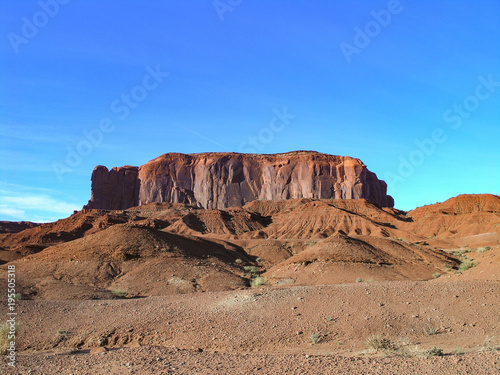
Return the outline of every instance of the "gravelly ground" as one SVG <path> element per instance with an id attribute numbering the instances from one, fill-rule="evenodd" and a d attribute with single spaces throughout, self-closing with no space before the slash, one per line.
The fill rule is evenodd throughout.
<path id="1" fill-rule="evenodd" d="M 356 374 L 468 374 L 497 375 L 500 371 L 500 355 L 496 353 L 477 353 L 458 356 L 450 356 L 429 358 L 417 357 L 413 358 L 395 357 L 370 357 L 360 356 L 352 357 L 294 354 L 240 354 L 199 352 L 183 350 L 177 351 L 161 347 L 143 347 L 139 348 L 124 348 L 99 354 L 57 355 L 38 354 L 26 356 L 20 356 L 14 373 L 35 375 L 42 374 L 87 374 L 91 375 L 107 374 L 184 374 L 188 375 L 201 374 Z"/>
<path id="2" fill-rule="evenodd" d="M 469 281 L 383 282 L 304 287 L 271 288 L 118 300 L 17 301 L 19 327 L 17 368 L 12 370 L 2 363 L 1 372 L 27 374 L 171 374 L 246 374 L 250 373 L 275 374 L 337 373 L 362 374 L 496 374 L 500 372 L 500 358 L 497 350 L 484 352 L 500 345 L 500 281 Z M 382 334 L 401 345 L 398 354 L 367 353 L 366 339 L 374 334 Z M 433 347 L 443 348 L 445 357 L 422 358 L 422 352 Z M 315 332 L 321 339 L 313 345 L 311 337 Z M 90 350 L 107 350 L 102 353 L 90 353 Z M 436 331 L 431 334 L 425 331 L 430 327 Z M 454 355 L 455 350 L 466 354 Z"/>

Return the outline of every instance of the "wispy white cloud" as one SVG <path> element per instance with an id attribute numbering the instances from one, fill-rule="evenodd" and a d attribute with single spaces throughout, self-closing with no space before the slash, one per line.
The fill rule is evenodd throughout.
<path id="1" fill-rule="evenodd" d="M 46 189 L 36 188 L 20 185 L 0 183 L 0 220 L 50 222 L 71 215 L 73 211 L 81 208 L 80 205 L 62 200 L 54 196 L 57 192 Z"/>
<path id="2" fill-rule="evenodd" d="M 47 194 L 57 194 L 57 191 L 53 189 L 38 187 L 28 186 L 20 184 L 10 183 L 0 181 L 0 196 L 14 195 L 23 192 L 35 192 Z"/>
<path id="3" fill-rule="evenodd" d="M 59 201 L 48 196 L 42 196 L 31 196 L 15 197 L 9 196 L 1 198 L 4 206 L 13 207 L 17 209 L 23 209 L 25 210 L 32 209 L 47 211 L 55 213 L 66 213 L 71 211 L 75 209 L 75 205 Z"/>
<path id="4" fill-rule="evenodd" d="M 3 137 L 10 140 L 12 142 L 16 140 L 21 141 L 31 141 L 44 144 L 51 143 L 68 144 L 78 139 L 78 134 L 68 134 L 52 127 L 36 125 L 28 126 L 30 125 L 16 124 L 8 124 L 2 123 L 0 127 L 3 133 Z"/>
<path id="5" fill-rule="evenodd" d="M 20 220 L 24 217 L 26 211 L 6 206 L 8 205 L 0 205 L 0 215 L 5 215 L 5 216 Z"/>

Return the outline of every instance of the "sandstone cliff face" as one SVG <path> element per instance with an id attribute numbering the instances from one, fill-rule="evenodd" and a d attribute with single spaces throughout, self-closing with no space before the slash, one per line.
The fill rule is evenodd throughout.
<path id="1" fill-rule="evenodd" d="M 91 198 L 88 203 L 84 208 L 103 209 L 124 209 L 136 206 L 138 201 L 139 191 L 140 186 L 138 177 L 139 167 L 126 166 L 109 170 L 104 166 L 98 166 L 94 168 L 91 179 L 92 183 L 91 190 Z"/>
<path id="2" fill-rule="evenodd" d="M 304 151 L 270 155 L 226 153 L 181 154 L 175 153 L 164 154 L 140 167 L 130 167 L 114 168 L 109 172 L 106 167 L 100 166 L 96 167 L 92 175 L 92 196 L 85 208 L 122 209 L 154 202 L 188 203 L 205 208 L 223 208 L 242 205 L 255 200 L 277 200 L 299 198 L 318 198 L 353 199 L 364 198 L 383 207 L 393 207 L 394 203 L 392 198 L 386 194 L 387 185 L 373 173 L 358 159 Z"/>

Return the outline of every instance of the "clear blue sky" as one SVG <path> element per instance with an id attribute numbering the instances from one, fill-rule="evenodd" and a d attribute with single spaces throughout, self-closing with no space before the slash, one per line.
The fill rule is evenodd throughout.
<path id="1" fill-rule="evenodd" d="M 238 151 L 272 153 L 296 150 L 311 150 L 360 158 L 378 177 L 387 181 L 398 208 L 407 210 L 447 199 L 462 193 L 500 193 L 499 165 L 500 71 L 500 1 L 429 1 L 195 0 L 161 1 L 26 0 L 0 2 L 0 133 L 0 220 L 50 221 L 67 216 L 87 202 L 90 196 L 90 176 L 94 166 L 140 165 L 166 152 Z"/>

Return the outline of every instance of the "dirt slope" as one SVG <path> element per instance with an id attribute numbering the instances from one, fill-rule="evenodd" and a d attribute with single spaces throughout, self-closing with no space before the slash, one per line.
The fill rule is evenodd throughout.
<path id="1" fill-rule="evenodd" d="M 333 200 L 301 199 L 278 201 L 255 201 L 243 207 L 206 210 L 183 204 L 153 203 L 121 211 L 86 210 L 54 223 L 45 224 L 16 233 L 0 235 L 0 259 L 3 263 L 16 261 L 23 276 L 23 293 L 34 298 L 108 298 L 113 289 L 129 290 L 129 295 L 145 296 L 200 291 L 242 288 L 260 274 L 276 285 L 316 285 L 351 282 L 359 278 L 366 280 L 430 280 L 437 274 L 464 278 L 455 274 L 461 260 L 452 253 L 467 245 L 480 244 L 492 248 L 468 274 L 478 278 L 498 280 L 496 255 L 500 233 L 499 197 L 492 195 L 460 196 L 439 204 L 423 207 L 407 213 L 389 208 L 381 208 L 365 200 Z M 0 269 L 0 277 L 6 273 L 4 264 Z"/>
<path id="2" fill-rule="evenodd" d="M 331 236 L 278 264 L 267 271 L 264 276 L 270 280 L 282 284 L 297 283 L 301 285 L 313 285 L 346 283 L 353 282 L 357 279 L 372 280 L 422 280 L 431 279 L 433 274 L 437 272 L 445 272 L 445 267 L 453 268 L 459 266 L 455 259 L 443 253 L 420 246 L 390 239 L 367 236 L 358 236 L 354 238 L 340 233 Z"/>
<path id="3" fill-rule="evenodd" d="M 130 296 L 138 295 L 158 295 L 199 291 L 221 290 L 245 287 L 247 281 L 240 276 L 244 271 L 243 266 L 254 264 L 241 248 L 221 241 L 208 241 L 197 237 L 185 236 L 164 232 L 150 227 L 127 224 L 118 224 L 104 230 L 73 241 L 53 246 L 15 262 L 17 272 L 22 276 L 20 283 L 25 294 L 32 297 L 58 299 L 95 297 L 96 298 L 110 297 L 113 290 L 126 290 Z M 82 290 L 82 296 L 77 296 L 79 286 Z M 237 258 L 241 264 L 236 263 Z"/>
<path id="4" fill-rule="evenodd" d="M 493 245 L 500 243 L 500 197 L 492 194 L 483 194 L 479 195 L 460 195 L 444 202 L 418 208 L 407 213 L 414 220 L 411 224 L 411 230 L 417 234 L 430 238 L 435 238 L 439 240 L 445 241 L 451 245 L 460 246 L 468 245 L 472 246 Z"/>

